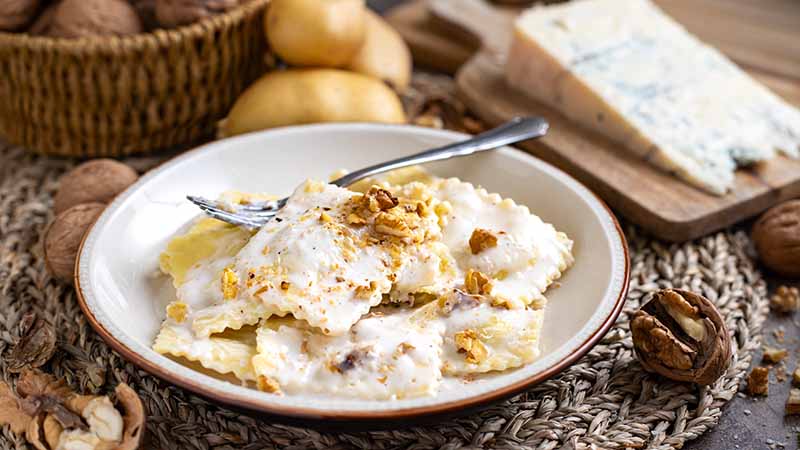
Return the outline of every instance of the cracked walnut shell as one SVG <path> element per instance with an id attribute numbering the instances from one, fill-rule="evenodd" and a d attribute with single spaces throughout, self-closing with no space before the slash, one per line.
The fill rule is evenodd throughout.
<path id="1" fill-rule="evenodd" d="M 752 232 L 752 238 L 761 260 L 769 268 L 782 275 L 790 277 L 800 277 L 800 199 L 785 202 L 770 209 L 760 217 L 753 227 Z"/>
<path id="2" fill-rule="evenodd" d="M 653 298 L 636 312 L 631 322 L 631 328 L 635 351 L 643 367 L 647 370 L 674 380 L 692 382 L 702 385 L 711 384 L 725 372 L 729 365 L 731 357 L 731 340 L 723 320 L 716 308 L 709 300 L 702 296 L 688 291 L 676 289 L 664 289 L 654 293 Z"/>

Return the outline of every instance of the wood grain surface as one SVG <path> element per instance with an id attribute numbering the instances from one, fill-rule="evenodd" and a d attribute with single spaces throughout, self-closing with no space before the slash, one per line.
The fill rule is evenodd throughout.
<path id="1" fill-rule="evenodd" d="M 570 173 L 592 189 L 620 213 L 663 239 L 681 241 L 704 235 L 757 214 L 780 201 L 800 195 L 800 161 L 781 157 L 737 172 L 735 187 L 728 195 L 720 197 L 709 195 L 640 161 L 632 160 L 612 142 L 599 135 L 575 125 L 555 111 L 526 98 L 504 82 L 503 71 L 515 9 L 504 9 L 492 6 L 482 0 L 429 0 L 428 25 L 440 36 L 459 41 L 461 55 L 475 47 L 475 40 L 455 39 L 456 34 L 442 27 L 442 22 L 456 25 L 478 37 L 483 45 L 479 52 L 463 65 L 456 76 L 465 101 L 473 111 L 486 121 L 495 124 L 517 115 L 543 115 L 551 121 L 551 132 L 542 140 L 522 145 L 526 150 Z M 796 105 L 800 105 L 800 2 L 789 0 L 662 0 L 657 3 L 706 41 L 719 47 L 760 81 Z"/>

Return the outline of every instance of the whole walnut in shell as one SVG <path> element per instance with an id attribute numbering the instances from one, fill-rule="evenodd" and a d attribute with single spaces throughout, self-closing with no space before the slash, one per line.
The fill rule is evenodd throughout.
<path id="1" fill-rule="evenodd" d="M 155 13 L 157 21 L 164 27 L 169 28 L 193 23 L 212 15 L 224 12 L 240 4 L 239 0 L 156 0 L 155 7 Z"/>
<path id="2" fill-rule="evenodd" d="M 785 202 L 770 209 L 761 216 L 755 224 L 752 230 L 752 238 L 761 260 L 769 268 L 782 275 L 790 277 L 800 277 L 800 199 Z"/>
<path id="3" fill-rule="evenodd" d="M 57 215 L 71 207 L 79 204 L 95 202 L 100 203 L 107 203 L 138 179 L 138 174 L 130 167 L 117 161 L 109 159 L 97 159 L 80 164 L 62 176 L 58 191 L 54 198 L 54 211 Z"/>
<path id="4" fill-rule="evenodd" d="M 86 203 L 71 207 L 57 216 L 45 231 L 43 244 L 45 260 L 48 270 L 56 279 L 72 283 L 77 254 L 84 235 L 104 209 L 105 205 L 101 203 Z"/>
<path id="5" fill-rule="evenodd" d="M 54 3 L 47 6 L 42 12 L 34 21 L 26 32 L 31 35 L 46 36 L 50 35 L 54 16 L 58 5 L 58 3 Z"/>
<path id="6" fill-rule="evenodd" d="M 15 31 L 19 30 L 31 22 L 36 15 L 41 5 L 41 0 L 0 0 L 0 30 L 9 31 Z"/>
<path id="7" fill-rule="evenodd" d="M 631 322 L 631 329 L 635 351 L 643 367 L 647 370 L 677 381 L 686 381 L 704 385 L 712 384 L 727 370 L 731 359 L 731 340 L 723 319 L 711 301 L 700 295 L 688 291 L 676 289 L 664 289 L 654 293 L 653 298 L 636 312 Z"/>
<path id="8" fill-rule="evenodd" d="M 62 0 L 54 12 L 49 34 L 58 37 L 76 38 L 90 36 L 129 35 L 143 32 L 143 25 L 134 7 L 125 0 Z"/>

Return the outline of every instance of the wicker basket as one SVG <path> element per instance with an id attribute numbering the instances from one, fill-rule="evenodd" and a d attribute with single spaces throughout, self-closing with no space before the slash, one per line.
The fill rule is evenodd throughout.
<path id="1" fill-rule="evenodd" d="M 238 8 L 189 26 L 124 37 L 68 39 L 34 37 L 23 34 L 0 33 L 0 135 L 10 142 L 44 154 L 81 157 L 111 156 L 116 157 L 187 145 L 212 136 L 218 120 L 225 116 L 239 93 L 263 72 L 265 47 L 262 14 L 268 0 L 251 0 Z"/>

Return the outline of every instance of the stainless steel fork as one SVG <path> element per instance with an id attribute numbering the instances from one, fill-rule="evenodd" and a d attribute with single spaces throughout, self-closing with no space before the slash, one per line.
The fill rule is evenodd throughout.
<path id="1" fill-rule="evenodd" d="M 331 184 L 341 187 L 346 187 L 364 178 L 404 167 L 470 155 L 477 152 L 494 149 L 502 146 L 546 135 L 548 128 L 547 120 L 539 117 L 517 117 L 502 125 L 475 136 L 470 139 L 399 158 L 357 170 L 331 182 Z M 268 222 L 286 203 L 289 198 L 236 206 L 234 210 L 227 210 L 217 202 L 197 196 L 186 196 L 209 216 L 236 225 L 251 229 L 259 228 Z"/>

